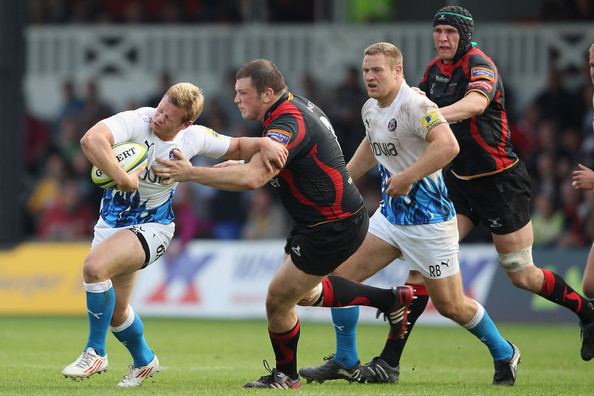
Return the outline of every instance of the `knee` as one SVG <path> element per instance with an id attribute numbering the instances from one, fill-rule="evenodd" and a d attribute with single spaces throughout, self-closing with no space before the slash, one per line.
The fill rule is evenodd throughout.
<path id="1" fill-rule="evenodd" d="M 526 269 L 534 266 L 532 255 L 532 247 L 522 249 L 508 253 L 498 253 L 498 258 L 500 263 L 503 268 L 508 274 L 522 272 Z"/>
<path id="2" fill-rule="evenodd" d="M 94 255 L 91 254 L 85 258 L 83 269 L 84 282 L 91 283 L 103 281 L 109 279 L 109 276 L 105 270 L 101 260 L 97 259 Z"/>
<path id="3" fill-rule="evenodd" d="M 287 305 L 287 298 L 283 292 L 273 287 L 269 287 L 266 298 L 266 311 L 268 316 L 271 317 L 284 309 Z"/>

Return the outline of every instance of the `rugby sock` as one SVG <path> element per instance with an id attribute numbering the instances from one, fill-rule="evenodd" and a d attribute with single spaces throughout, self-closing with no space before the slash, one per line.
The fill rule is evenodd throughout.
<path id="1" fill-rule="evenodd" d="M 424 285 L 414 284 L 406 284 L 413 288 L 415 297 L 409 307 L 409 312 L 407 320 L 409 324 L 408 325 L 407 331 L 403 338 L 398 337 L 398 333 L 401 331 L 400 326 L 396 329 L 391 329 L 380 357 L 381 358 L 392 367 L 398 366 L 401 358 L 402 353 L 411 332 L 417 320 L 424 311 L 427 305 L 429 298 L 428 293 Z"/>
<path id="2" fill-rule="evenodd" d="M 331 309 L 333 322 L 336 336 L 336 346 L 335 361 L 343 367 L 348 368 L 354 368 L 358 366 L 360 361 L 358 356 L 356 344 L 356 329 L 359 316 L 359 306 L 352 306 L 354 307 L 336 308 Z"/>
<path id="3" fill-rule="evenodd" d="M 544 277 L 542 288 L 538 294 L 548 300 L 565 307 L 571 310 L 578 315 L 582 323 L 587 324 L 594 322 L 594 308 L 591 302 L 578 293 L 565 282 L 564 279 L 557 274 L 545 269 L 540 269 L 543 273 Z"/>
<path id="4" fill-rule="evenodd" d="M 86 345 L 85 350 L 90 347 L 94 349 L 99 356 L 106 356 L 106 336 L 113 313 L 115 305 L 115 294 L 110 278 L 109 280 L 93 283 L 83 283 L 86 293 L 87 308 L 89 323 L 89 337 Z"/>
<path id="5" fill-rule="evenodd" d="M 486 344 L 495 362 L 509 360 L 513 355 L 514 351 L 510 343 L 501 336 L 496 326 L 481 304 L 476 301 L 474 301 L 477 307 L 477 310 L 473 318 L 463 326 L 478 338 L 485 344 Z"/>
<path id="6" fill-rule="evenodd" d="M 276 369 L 293 379 L 298 379 L 297 368 L 297 347 L 300 334 L 300 322 L 298 318 L 296 325 L 290 330 L 284 333 L 275 333 L 269 330 L 269 335 L 275 355 L 276 361 Z"/>
<path id="7" fill-rule="evenodd" d="M 362 305 L 375 307 L 383 311 L 388 311 L 395 304 L 395 297 L 391 290 L 378 288 L 354 282 L 338 276 L 330 275 L 322 280 L 324 300 L 323 306 L 328 307 L 341 307 L 353 305 Z"/>
<path id="8" fill-rule="evenodd" d="M 134 367 L 141 367 L 150 363 L 154 357 L 155 354 L 148 345 L 144 337 L 144 328 L 143 323 L 138 315 L 134 311 L 131 306 L 128 306 L 128 317 L 122 324 L 111 328 L 113 334 L 129 351 L 133 358 L 133 363 Z"/>

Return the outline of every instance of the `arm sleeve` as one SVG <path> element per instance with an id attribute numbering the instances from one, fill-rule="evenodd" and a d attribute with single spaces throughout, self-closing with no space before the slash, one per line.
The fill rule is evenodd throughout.
<path id="1" fill-rule="evenodd" d="M 497 86 L 499 77 L 496 66 L 490 61 L 479 55 L 473 55 L 469 61 L 468 70 L 468 82 L 466 92 L 467 94 L 474 91 L 482 94 L 486 96 L 489 102 L 492 100 L 497 90 Z"/>
<path id="2" fill-rule="evenodd" d="M 437 105 L 427 98 L 417 94 L 415 97 L 415 105 L 411 107 L 411 115 L 410 119 L 413 123 L 412 128 L 413 132 L 425 141 L 426 135 L 436 126 L 447 122 L 439 110 Z"/>
<path id="3" fill-rule="evenodd" d="M 220 158 L 226 153 L 230 145 L 231 139 L 229 136 L 219 134 L 212 129 L 204 126 L 196 125 L 192 125 L 186 129 L 185 138 L 190 151 L 188 154 L 190 159 L 196 155 L 201 154 L 205 155 L 211 158 Z"/>
<path id="4" fill-rule="evenodd" d="M 150 120 L 154 112 L 153 108 L 146 107 L 133 110 L 121 112 L 101 121 L 111 130 L 114 140 L 114 144 L 116 144 L 128 141 L 140 141 L 150 126 Z"/>

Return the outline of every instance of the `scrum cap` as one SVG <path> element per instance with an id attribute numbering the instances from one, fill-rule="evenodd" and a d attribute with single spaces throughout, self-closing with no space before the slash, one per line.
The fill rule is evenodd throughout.
<path id="1" fill-rule="evenodd" d="M 474 22 L 471 13 L 465 8 L 458 6 L 445 6 L 436 12 L 433 19 L 433 26 L 440 25 L 449 25 L 454 27 L 458 31 L 460 38 L 457 50 L 454 56 L 454 62 L 463 56 L 472 46 L 471 39 L 474 27 Z"/>

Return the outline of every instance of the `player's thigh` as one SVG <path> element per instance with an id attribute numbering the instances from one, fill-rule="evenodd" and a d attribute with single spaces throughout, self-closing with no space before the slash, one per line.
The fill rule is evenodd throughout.
<path id="1" fill-rule="evenodd" d="M 460 272 L 459 272 L 445 278 L 435 279 L 425 277 L 425 285 L 433 303 L 438 309 L 450 305 L 457 306 L 463 304 L 464 300 L 464 295 L 462 279 Z"/>
<path id="2" fill-rule="evenodd" d="M 365 280 L 373 275 L 396 259 L 401 256 L 400 250 L 384 240 L 373 234 L 368 232 L 364 241 L 357 251 L 335 270 L 333 274 L 352 280 L 360 282 Z"/>
<path id="3" fill-rule="evenodd" d="M 296 267 L 289 255 L 285 255 L 283 262 L 278 271 L 273 278 L 268 289 L 267 303 L 280 304 L 295 304 L 312 289 L 321 282 L 324 276 L 309 274 Z"/>
<path id="4" fill-rule="evenodd" d="M 492 238 L 498 253 L 510 253 L 519 251 L 531 247 L 533 244 L 533 230 L 531 220 L 527 224 L 515 231 L 505 234 L 498 234 L 492 233 Z"/>
<path id="5" fill-rule="evenodd" d="M 145 262 L 145 251 L 137 236 L 131 231 L 127 229 L 122 229 L 98 243 L 91 250 L 85 261 L 85 275 L 97 274 L 101 274 L 105 277 L 110 278 L 124 274 L 128 274 L 142 268 Z"/>

